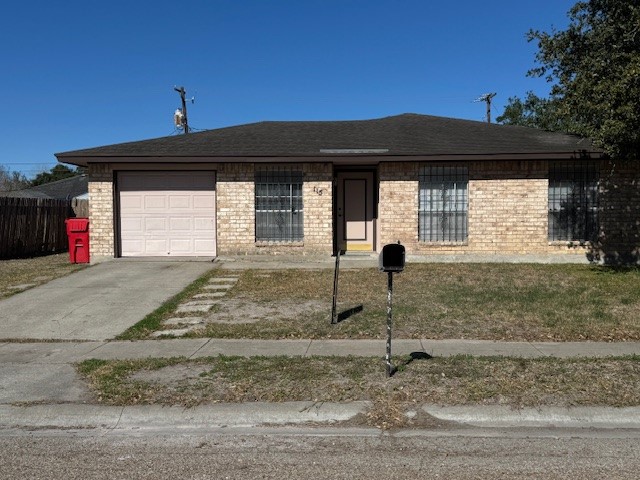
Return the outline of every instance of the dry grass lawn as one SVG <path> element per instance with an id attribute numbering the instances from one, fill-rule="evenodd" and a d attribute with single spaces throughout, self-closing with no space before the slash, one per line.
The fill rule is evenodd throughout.
<path id="1" fill-rule="evenodd" d="M 40 285 L 56 278 L 64 276 L 86 267 L 86 265 L 80 264 L 70 264 L 68 252 L 59 254 L 23 259 L 0 260 L 0 299 L 7 297 L 24 290 L 26 288 L 10 288 L 13 287 L 29 285 L 34 286 Z"/>
<path id="2" fill-rule="evenodd" d="M 567 406 L 610 406 L 619 407 L 640 405 L 640 357 L 593 359 L 524 359 L 497 357 L 469 357 L 433 358 L 412 360 L 409 356 L 394 359 L 400 370 L 389 380 L 382 359 L 367 357 L 255 357 L 249 358 L 221 356 L 194 360 L 182 358 L 127 361 L 87 360 L 77 367 L 88 382 L 98 402 L 113 405 L 152 404 L 193 406 L 200 404 L 261 401 L 270 402 L 298 401 L 343 402 L 362 400 L 372 401 L 374 406 L 368 416 L 375 425 L 395 424 L 405 416 L 396 413 L 415 409 L 420 404 L 459 405 L 506 405 L 514 407 Z M 396 421 L 392 422 L 388 415 L 396 415 Z"/>
<path id="3" fill-rule="evenodd" d="M 577 341 L 586 340 L 611 341 L 640 340 L 640 268 L 620 269 L 581 265 L 473 264 L 410 264 L 403 273 L 394 276 L 394 338 L 462 338 L 519 341 Z M 339 312 L 360 306 L 362 311 L 350 316 L 337 325 L 330 325 L 333 274 L 332 270 L 310 271 L 238 271 L 239 281 L 226 297 L 229 305 L 242 305 L 242 309 L 225 308 L 225 301 L 211 314 L 207 328 L 192 335 L 221 338 L 385 338 L 387 276 L 373 269 L 342 271 L 340 277 Z M 245 320 L 251 307 L 257 311 L 278 312 Z M 314 305 L 313 309 L 301 311 L 303 305 Z"/>

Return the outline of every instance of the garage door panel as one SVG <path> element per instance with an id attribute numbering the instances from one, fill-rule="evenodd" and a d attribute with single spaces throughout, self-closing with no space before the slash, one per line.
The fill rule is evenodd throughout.
<path id="1" fill-rule="evenodd" d="M 165 212 L 167 208 L 168 204 L 168 200 L 166 195 L 144 195 L 144 208 L 147 212 L 155 210 L 156 211 Z"/>
<path id="2" fill-rule="evenodd" d="M 193 231 L 193 219 L 184 217 L 173 217 L 169 219 L 170 229 L 171 232 L 182 231 L 180 232 L 185 232 L 185 231 L 189 233 Z"/>
<path id="3" fill-rule="evenodd" d="M 215 195 L 193 195 L 193 209 L 210 209 L 215 208 Z"/>
<path id="4" fill-rule="evenodd" d="M 160 233 L 163 233 L 167 231 L 167 219 L 163 217 L 148 217 L 144 219 L 144 232 L 150 232 L 156 235 Z"/>
<path id="5" fill-rule="evenodd" d="M 122 250 L 124 251 L 131 252 L 130 255 L 141 255 L 144 251 L 144 240 L 141 238 L 137 239 L 122 239 Z"/>
<path id="6" fill-rule="evenodd" d="M 215 224 L 214 220 L 208 217 L 194 217 L 194 230 L 197 232 L 210 232 L 215 231 Z"/>
<path id="7" fill-rule="evenodd" d="M 119 172 L 118 177 L 118 185 L 120 206 L 121 255 L 126 256 L 216 256 L 215 183 L 215 172 L 200 172 Z"/>
<path id="8" fill-rule="evenodd" d="M 133 194 L 129 193 L 129 194 L 121 196 L 121 201 L 120 205 L 122 210 L 126 209 L 128 211 L 142 211 L 143 201 L 142 196 L 138 194 Z"/>
<path id="9" fill-rule="evenodd" d="M 191 201 L 191 196 L 185 195 L 171 194 L 169 197 L 169 210 L 183 209 L 187 209 L 185 210 L 191 209 L 192 204 Z"/>
<path id="10" fill-rule="evenodd" d="M 199 240 L 201 239 L 194 239 L 193 245 L 193 249 L 196 254 L 202 256 L 207 256 L 210 249 L 210 244 L 209 240 L 205 239 Z"/>
<path id="11" fill-rule="evenodd" d="M 143 217 L 123 217 L 121 220 L 121 229 L 133 233 L 137 233 L 141 235 L 143 231 Z"/>
<path id="12" fill-rule="evenodd" d="M 147 237 L 144 242 L 145 254 L 149 254 L 161 256 L 164 256 L 168 254 L 170 250 L 169 248 L 169 243 L 167 238 L 151 238 Z"/>
<path id="13" fill-rule="evenodd" d="M 170 248 L 172 252 L 177 255 L 187 255 L 193 251 L 192 239 L 188 238 L 175 238 L 170 240 Z"/>

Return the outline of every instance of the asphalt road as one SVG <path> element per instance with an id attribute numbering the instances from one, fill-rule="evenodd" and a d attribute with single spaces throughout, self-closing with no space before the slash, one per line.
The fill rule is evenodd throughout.
<path id="1" fill-rule="evenodd" d="M 113 433 L 102 430 L 72 431 L 46 431 L 0 430 L 0 479 L 9 479 L 267 479 L 299 478 L 332 479 L 493 478 L 520 478 L 541 479 L 564 478 L 597 479 L 607 478 L 637 479 L 640 468 L 639 431 L 635 430 L 443 429 L 427 431 L 404 431 L 393 434 L 382 434 L 373 430 L 280 428 L 271 430 L 265 428 L 224 433 L 224 429 L 205 434 L 187 431 L 145 430 Z"/>

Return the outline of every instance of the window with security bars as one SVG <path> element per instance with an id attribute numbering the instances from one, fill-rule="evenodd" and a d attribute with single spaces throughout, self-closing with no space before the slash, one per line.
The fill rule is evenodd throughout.
<path id="1" fill-rule="evenodd" d="M 549 178 L 548 201 L 549 206 L 548 221 L 548 237 L 550 241 L 593 241 L 597 238 L 598 230 L 598 190 L 599 172 L 597 163 L 552 162 L 549 168 Z"/>
<path id="2" fill-rule="evenodd" d="M 419 174 L 419 240 L 425 242 L 463 242 L 467 240 L 468 234 L 468 168 L 464 166 L 421 166 Z"/>
<path id="3" fill-rule="evenodd" d="M 255 170 L 255 229 L 256 241 L 275 242 L 294 242 L 303 240 L 303 196 L 302 192 L 303 180 L 303 172 L 285 167 L 273 167 Z"/>

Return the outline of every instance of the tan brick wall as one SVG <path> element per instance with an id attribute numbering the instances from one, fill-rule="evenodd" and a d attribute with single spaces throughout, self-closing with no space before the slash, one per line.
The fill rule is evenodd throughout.
<path id="1" fill-rule="evenodd" d="M 98 260 L 105 257 L 114 257 L 115 253 L 114 210 L 114 195 L 113 172 L 109 164 L 89 165 L 88 174 L 89 210 L 90 232 L 90 254 L 93 260 Z"/>
<path id="2" fill-rule="evenodd" d="M 548 197 L 547 162 L 497 162 L 485 163 L 477 162 L 470 164 L 469 179 L 469 236 L 467 249 L 472 252 L 524 254 L 529 253 L 545 253 L 549 251 L 547 231 Z"/>
<path id="3" fill-rule="evenodd" d="M 640 168 L 639 164 L 620 162 L 603 162 L 600 174 L 600 189 L 599 196 L 600 218 L 600 226 L 599 241 L 589 250 L 595 260 L 601 261 L 608 264 L 617 264 L 640 263 Z"/>
<path id="4" fill-rule="evenodd" d="M 332 225 L 332 165 L 328 164 L 311 164 L 289 165 L 288 168 L 303 170 L 304 241 L 300 242 L 255 242 L 255 164 L 231 165 L 219 165 L 217 180 L 218 226 L 218 253 L 222 255 L 227 254 L 267 254 L 290 253 L 331 253 L 333 248 Z"/>
<path id="5" fill-rule="evenodd" d="M 416 250 L 418 243 L 418 163 L 412 162 L 404 163 L 381 163 L 379 167 L 379 204 L 378 208 L 379 234 L 378 247 L 390 243 L 395 243 L 399 240 L 407 249 L 408 253 L 412 253 Z"/>
<path id="6" fill-rule="evenodd" d="M 499 254 L 552 253 L 585 255 L 585 247 L 569 247 L 565 244 L 550 245 L 548 241 L 547 221 L 548 211 L 548 162 L 524 162 L 502 161 L 498 162 L 468 162 L 469 176 L 468 241 L 458 243 L 427 243 L 418 241 L 418 205 L 419 183 L 418 179 L 420 163 L 382 163 L 379 168 L 380 187 L 379 192 L 380 244 L 394 243 L 399 239 L 411 254 L 445 254 L 450 255 L 473 254 Z"/>
<path id="7" fill-rule="evenodd" d="M 303 171 L 304 177 L 303 192 L 304 220 L 304 252 L 310 252 L 331 254 L 333 249 L 333 211 L 332 164 L 303 164 Z"/>
<path id="8" fill-rule="evenodd" d="M 255 247 L 255 233 L 254 164 L 220 164 L 217 171 L 217 246 L 218 254 L 229 254 L 250 253 Z"/>

